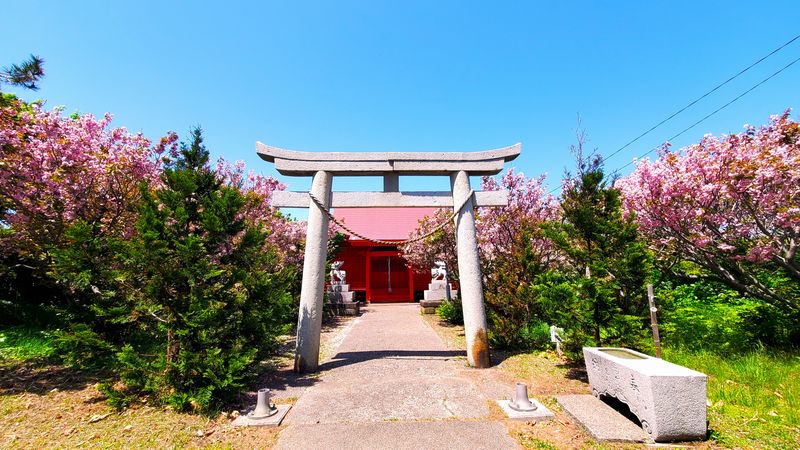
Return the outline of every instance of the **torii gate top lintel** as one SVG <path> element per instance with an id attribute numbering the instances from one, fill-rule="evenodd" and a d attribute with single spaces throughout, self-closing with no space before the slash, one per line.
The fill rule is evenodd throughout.
<path id="1" fill-rule="evenodd" d="M 449 175 L 455 172 L 464 171 L 472 175 L 493 175 L 502 171 L 504 163 L 514 159 L 521 153 L 521 143 L 506 147 L 492 150 L 473 152 L 309 152 L 290 150 L 269 146 L 257 141 L 257 153 L 263 160 L 273 163 L 280 174 L 290 176 L 312 176 L 319 171 L 324 171 L 336 176 L 365 176 L 386 174 L 407 175 Z"/>

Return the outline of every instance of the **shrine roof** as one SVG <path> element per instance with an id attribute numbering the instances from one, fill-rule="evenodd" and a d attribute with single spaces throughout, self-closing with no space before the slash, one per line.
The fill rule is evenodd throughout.
<path id="1" fill-rule="evenodd" d="M 334 217 L 358 233 L 374 239 L 387 240 L 406 240 L 411 232 L 416 229 L 420 220 L 426 216 L 432 216 L 438 208 L 392 208 L 388 207 L 376 208 L 350 208 L 341 207 L 332 209 Z M 361 240 L 353 236 L 351 240 Z"/>

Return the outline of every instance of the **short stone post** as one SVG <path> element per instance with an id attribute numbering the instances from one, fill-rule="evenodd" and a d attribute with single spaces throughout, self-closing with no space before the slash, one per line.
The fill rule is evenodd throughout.
<path id="1" fill-rule="evenodd" d="M 327 255 L 328 227 L 329 219 L 324 211 L 311 200 L 309 208 L 299 311 L 294 370 L 299 373 L 312 372 L 318 370 L 320 343 L 320 338 L 325 282 L 325 267 Z M 311 192 L 326 208 L 330 207 L 332 180 L 332 175 L 324 171 L 317 171 L 313 177 Z"/>
<path id="2" fill-rule="evenodd" d="M 474 198 L 469 198 L 456 216 L 456 227 L 457 249 L 460 289 L 463 310 L 468 362 L 471 366 L 478 368 L 488 368 L 491 364 L 489 350 L 486 319 L 482 287 L 482 275 L 479 258 L 474 215 Z M 458 208 L 471 191 L 468 173 L 464 171 L 460 171 L 451 175 L 451 180 L 454 208 Z"/>

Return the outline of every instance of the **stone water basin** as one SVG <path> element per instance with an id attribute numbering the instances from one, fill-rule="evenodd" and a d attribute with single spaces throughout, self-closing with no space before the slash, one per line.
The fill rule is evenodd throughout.
<path id="1" fill-rule="evenodd" d="M 584 347 L 583 351 L 592 392 L 596 397 L 607 396 L 613 397 L 628 405 L 632 413 L 639 419 L 643 428 L 655 442 L 705 439 L 707 433 L 706 410 L 706 375 L 684 367 L 625 348 Z"/>

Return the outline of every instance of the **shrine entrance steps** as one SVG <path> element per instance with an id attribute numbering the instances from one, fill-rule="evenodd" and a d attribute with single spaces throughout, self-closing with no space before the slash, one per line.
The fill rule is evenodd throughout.
<path id="1" fill-rule="evenodd" d="M 453 448 L 488 449 L 517 448 L 502 422 L 489 420 L 488 400 L 469 379 L 459 375 L 466 363 L 464 352 L 448 350 L 437 334 L 420 318 L 419 304 L 374 304 L 365 308 L 365 312 L 350 329 L 331 358 L 320 365 L 321 379 L 305 390 L 285 419 L 286 428 L 279 434 L 278 449 L 384 449 L 449 449 Z"/>

